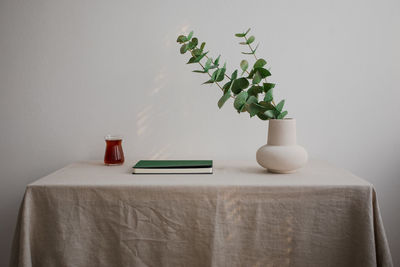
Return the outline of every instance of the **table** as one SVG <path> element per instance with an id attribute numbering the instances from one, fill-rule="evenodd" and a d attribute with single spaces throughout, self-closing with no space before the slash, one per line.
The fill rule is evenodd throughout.
<path id="1" fill-rule="evenodd" d="M 20 210 L 11 257 L 11 266 L 108 266 L 255 266 L 339 266 L 344 267 L 393 266 L 373 186 L 348 172 L 320 161 L 312 161 L 305 167 L 294 174 L 269 174 L 254 162 L 244 162 L 216 161 L 213 175 L 131 175 L 131 164 L 108 167 L 99 162 L 81 162 L 72 164 L 28 185 Z"/>

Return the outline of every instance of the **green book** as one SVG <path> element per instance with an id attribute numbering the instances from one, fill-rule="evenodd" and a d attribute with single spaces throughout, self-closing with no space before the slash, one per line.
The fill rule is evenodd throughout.
<path id="1" fill-rule="evenodd" d="M 139 160 L 133 168 L 133 174 L 169 174 L 174 173 L 178 174 L 178 173 L 182 174 L 199 173 L 207 173 L 209 174 L 213 172 L 213 164 L 212 160 Z"/>

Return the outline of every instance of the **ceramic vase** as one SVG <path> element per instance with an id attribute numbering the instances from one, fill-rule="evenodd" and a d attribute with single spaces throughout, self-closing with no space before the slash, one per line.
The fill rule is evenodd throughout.
<path id="1" fill-rule="evenodd" d="M 308 159 L 308 155 L 305 149 L 301 146 L 297 145 L 296 134 L 296 123 L 295 119 L 273 119 L 269 121 L 267 144 L 259 148 L 256 154 L 256 159 L 259 164 L 270 172 L 277 173 L 290 173 L 294 172 L 306 164 Z"/>

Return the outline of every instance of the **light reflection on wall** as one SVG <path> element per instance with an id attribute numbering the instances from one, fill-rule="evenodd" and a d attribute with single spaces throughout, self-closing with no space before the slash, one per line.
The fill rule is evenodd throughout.
<path id="1" fill-rule="evenodd" d="M 139 112 L 136 116 L 136 132 L 137 136 L 141 136 L 145 134 L 148 127 L 149 120 L 153 107 L 152 105 L 148 105 Z"/>
<path id="2" fill-rule="evenodd" d="M 166 159 L 170 158 L 171 154 L 170 150 L 169 152 L 171 145 L 169 144 L 167 144 L 165 145 L 159 149 L 151 153 L 150 159 L 153 160 L 162 159 Z"/>
<path id="3" fill-rule="evenodd" d="M 136 115 L 135 121 L 136 127 L 135 131 L 141 146 L 146 148 L 147 152 L 145 157 L 148 159 L 166 159 L 171 156 L 170 149 L 172 140 L 161 140 L 160 136 L 164 137 L 162 132 L 163 122 L 165 122 L 164 117 L 168 115 L 168 105 L 165 104 L 163 90 L 168 87 L 168 76 L 167 67 L 163 66 L 156 73 L 146 89 L 146 94 L 143 98 L 143 102 L 148 104 L 144 104 Z M 159 141 L 162 141 L 161 146 Z"/>
<path id="4" fill-rule="evenodd" d="M 155 87 L 150 90 L 150 96 L 154 96 L 155 94 L 159 93 L 159 91 L 165 87 L 167 82 L 167 75 L 165 69 L 165 67 L 163 67 L 158 73 L 153 80 Z"/>
<path id="5" fill-rule="evenodd" d="M 180 29 L 180 34 L 183 34 L 188 32 L 190 25 L 191 24 L 187 24 L 183 25 Z"/>

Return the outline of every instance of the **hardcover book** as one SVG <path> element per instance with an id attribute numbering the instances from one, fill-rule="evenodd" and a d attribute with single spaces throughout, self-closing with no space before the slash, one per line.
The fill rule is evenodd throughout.
<path id="1" fill-rule="evenodd" d="M 213 171 L 213 164 L 212 160 L 139 160 L 133 168 L 133 174 L 192 174 L 196 173 L 203 174 L 211 174 Z"/>

